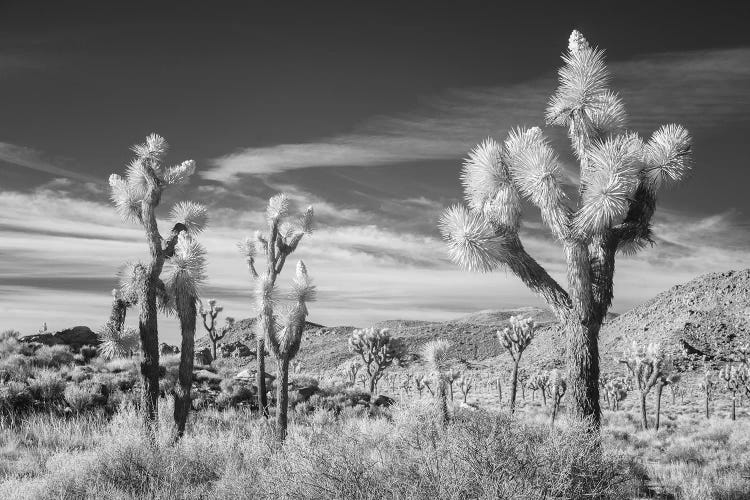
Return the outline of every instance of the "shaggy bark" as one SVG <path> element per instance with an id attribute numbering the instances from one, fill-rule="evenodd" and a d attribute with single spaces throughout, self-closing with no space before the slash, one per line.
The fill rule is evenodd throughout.
<path id="1" fill-rule="evenodd" d="M 176 304 L 180 322 L 182 335 L 178 381 L 178 385 L 175 390 L 174 418 L 178 437 L 182 437 L 184 433 L 187 419 L 191 405 L 191 393 L 193 373 L 194 353 L 194 343 L 197 311 L 194 298 L 183 298 L 177 295 Z"/>
<path id="2" fill-rule="evenodd" d="M 516 401 L 517 383 L 518 377 L 519 361 L 515 361 L 513 370 L 512 375 L 510 397 L 510 408 L 511 414 L 515 412 Z"/>
<path id="3" fill-rule="evenodd" d="M 655 430 L 659 431 L 660 423 L 660 413 L 661 403 L 662 391 L 664 386 L 662 383 L 658 383 L 656 387 L 656 411 Z"/>
<path id="4" fill-rule="evenodd" d="M 285 440 L 287 434 L 288 416 L 288 396 L 289 362 L 289 358 L 282 358 L 278 363 L 278 373 L 279 377 L 277 381 L 277 409 L 276 420 L 278 437 L 281 441 Z"/>

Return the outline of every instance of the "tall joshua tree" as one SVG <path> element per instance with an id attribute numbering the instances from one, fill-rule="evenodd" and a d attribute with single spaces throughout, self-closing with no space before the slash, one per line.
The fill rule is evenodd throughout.
<path id="1" fill-rule="evenodd" d="M 177 439 L 183 436 L 191 403 L 191 390 L 193 378 L 194 344 L 197 310 L 196 305 L 199 299 L 199 288 L 206 278 L 206 268 L 205 250 L 200 244 L 185 233 L 181 233 L 173 255 L 165 267 L 165 286 L 169 299 L 168 306 L 175 309 L 180 323 L 182 336 L 180 354 L 180 361 L 178 373 L 178 383 L 174 391 L 174 416 L 176 435 Z"/>
<path id="2" fill-rule="evenodd" d="M 309 206 L 305 212 L 295 217 L 290 215 L 290 203 L 288 197 L 283 193 L 274 196 L 270 199 L 266 210 L 267 234 L 256 230 L 255 239 L 246 238 L 237 245 L 245 257 L 249 269 L 256 286 L 255 290 L 259 316 L 256 324 L 257 364 L 256 384 L 258 392 L 258 406 L 264 417 L 268 417 L 268 408 L 265 379 L 265 340 L 277 329 L 274 311 L 273 291 L 277 276 L 282 270 L 287 257 L 294 252 L 305 234 L 312 234 L 313 208 Z M 264 254 L 266 261 L 266 270 L 261 276 L 254 265 L 258 248 Z"/>
<path id="3" fill-rule="evenodd" d="M 178 205 L 171 215 L 172 230 L 166 241 L 159 232 L 156 216 L 156 210 L 161 200 L 162 193 L 169 187 L 185 183 L 195 171 L 195 163 L 191 160 L 169 167 L 163 164 L 168 148 L 166 141 L 154 133 L 146 138 L 145 142 L 132 147 L 135 156 L 128 166 L 125 177 L 115 174 L 110 175 L 111 198 L 117 210 L 125 221 L 139 223 L 144 229 L 149 249 L 150 261 L 128 264 L 121 283 L 121 294 L 128 305 L 139 305 L 139 334 L 143 357 L 141 368 L 143 387 L 143 409 L 146 426 L 152 436 L 157 415 L 157 403 L 159 392 L 159 348 L 157 314 L 157 298 L 164 303 L 167 299 L 165 286 L 160 277 L 166 260 L 173 258 L 180 233 L 185 232 L 192 234 L 200 230 L 205 222 L 206 217 L 205 208 L 188 202 Z"/>
<path id="4" fill-rule="evenodd" d="M 308 312 L 306 304 L 316 299 L 316 289 L 308 275 L 304 262 L 298 261 L 295 278 L 292 285 L 291 299 L 295 301 L 294 305 L 282 313 L 276 328 L 269 333 L 268 340 L 271 350 L 276 358 L 279 378 L 277 382 L 277 409 L 276 418 L 278 438 L 282 441 L 286 438 L 287 430 L 289 363 L 296 356 L 299 350 Z"/>
<path id="5" fill-rule="evenodd" d="M 221 329 L 217 331 L 216 320 L 219 314 L 223 311 L 223 307 L 218 305 L 215 299 L 210 299 L 208 302 L 209 309 L 205 309 L 201 302 L 199 306 L 199 313 L 202 318 L 203 325 L 208 334 L 209 339 L 212 347 L 211 353 L 213 361 L 217 359 L 217 345 L 226 335 L 229 330 L 234 324 L 234 318 L 230 317 L 226 317 L 225 324 Z"/>
<path id="6" fill-rule="evenodd" d="M 511 356 L 514 362 L 513 371 L 511 381 L 510 408 L 512 414 L 515 410 L 515 406 L 518 378 L 518 373 L 521 357 L 524 351 L 530 344 L 533 339 L 536 326 L 532 318 L 522 318 L 514 316 L 510 318 L 510 327 L 506 327 L 503 331 L 497 331 L 498 339 Z"/>
<path id="7" fill-rule="evenodd" d="M 600 426 L 598 333 L 613 298 L 613 279 L 616 252 L 633 254 L 652 242 L 651 222 L 659 188 L 666 183 L 681 180 L 690 166 L 691 139 L 687 131 L 679 125 L 661 126 L 646 143 L 635 133 L 625 130 L 625 108 L 618 95 L 608 88 L 609 76 L 602 51 L 591 47 L 579 32 L 573 30 L 559 75 L 560 85 L 550 100 L 546 114 L 547 124 L 566 128 L 579 165 L 578 184 L 574 190 L 566 189 L 564 172 L 558 157 L 539 128 L 512 130 L 502 145 L 489 138 L 472 150 L 464 165 L 462 179 L 468 208 L 454 205 L 444 213 L 440 225 L 452 259 L 467 269 L 487 272 L 504 266 L 520 278 L 527 287 L 544 298 L 566 331 L 567 381 L 573 416 Z M 522 197 L 540 208 L 542 219 L 562 246 L 567 268 L 567 291 L 526 251 L 519 236 Z"/>

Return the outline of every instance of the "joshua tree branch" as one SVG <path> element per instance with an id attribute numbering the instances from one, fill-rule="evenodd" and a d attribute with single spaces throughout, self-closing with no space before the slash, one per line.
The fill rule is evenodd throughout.
<path id="1" fill-rule="evenodd" d="M 170 258 L 174 255 L 174 251 L 179 238 L 179 234 L 183 231 L 188 230 L 184 224 L 178 222 L 174 225 L 172 229 L 169 237 L 164 241 L 163 248 L 163 253 L 165 258 Z"/>

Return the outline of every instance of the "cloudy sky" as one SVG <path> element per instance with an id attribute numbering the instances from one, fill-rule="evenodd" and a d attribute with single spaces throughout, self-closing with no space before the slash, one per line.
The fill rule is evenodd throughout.
<path id="1" fill-rule="evenodd" d="M 130 160 L 129 146 L 156 131 L 171 143 L 170 162 L 195 159 L 200 170 L 187 187 L 164 197 L 162 216 L 179 199 L 197 200 L 210 207 L 211 227 L 202 237 L 210 258 L 206 296 L 216 297 L 238 319 L 252 315 L 250 279 L 234 243 L 260 226 L 265 199 L 282 190 L 301 206 L 314 205 L 319 228 L 297 251 L 320 287 L 319 301 L 310 308 L 312 322 L 364 326 L 384 318 L 449 319 L 471 311 L 540 303 L 514 277 L 506 273 L 474 274 L 460 271 L 448 262 L 435 225 L 443 208 L 461 199 L 458 171 L 467 150 L 487 136 L 501 139 L 513 125 L 542 125 L 546 100 L 555 89 L 555 72 L 573 27 L 607 50 L 614 85 L 628 105 L 631 128 L 647 136 L 661 123 L 682 122 L 694 136 L 695 170 L 686 182 L 662 196 L 656 221 L 658 244 L 635 258 L 619 258 L 614 309 L 621 312 L 673 285 L 702 273 L 746 267 L 750 244 L 747 143 L 750 126 L 750 36 L 738 1 L 708 10 L 691 9 L 683 2 L 661 2 L 642 11 L 631 3 L 624 14 L 598 1 L 575 9 L 570 2 L 528 3 L 512 10 L 496 2 L 458 2 L 442 7 L 433 2 L 251 2 L 107 3 L 0 1 L 0 313 L 4 327 L 33 332 L 46 320 L 51 330 L 81 324 L 97 327 L 106 320 L 116 273 L 123 263 L 145 257 L 143 231 L 120 221 L 108 202 L 106 179 Z M 538 215 L 530 209 L 525 211 L 524 240 L 531 253 L 563 281 L 561 250 L 541 226 Z M 560 130 L 547 130 L 565 163 L 573 163 Z M 165 322 L 162 338 L 177 339 L 173 321 Z"/>

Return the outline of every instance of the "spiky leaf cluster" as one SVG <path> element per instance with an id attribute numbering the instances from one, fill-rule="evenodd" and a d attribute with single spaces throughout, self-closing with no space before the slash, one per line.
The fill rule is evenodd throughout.
<path id="1" fill-rule="evenodd" d="M 276 323 L 277 327 L 269 333 L 268 338 L 271 349 L 278 359 L 292 359 L 297 355 L 300 346 L 308 312 L 307 303 L 316 300 L 316 288 L 308 274 L 306 267 L 302 261 L 298 261 L 290 297 L 295 303 L 284 310 Z"/>
<path id="2" fill-rule="evenodd" d="M 111 324 L 109 322 L 97 335 L 100 341 L 98 348 L 101 356 L 106 359 L 112 359 L 126 357 L 138 349 L 140 344 L 138 331 L 132 328 L 123 327 L 120 331 Z"/>
<path id="3" fill-rule="evenodd" d="M 422 352 L 422 356 L 433 371 L 439 374 L 444 374 L 450 371 L 453 355 L 450 342 L 444 339 L 437 339 L 427 342 L 423 347 Z"/>
<path id="4" fill-rule="evenodd" d="M 203 246 L 187 234 L 183 232 L 179 235 L 174 254 L 167 262 L 164 269 L 164 283 L 168 296 L 172 298 L 179 296 L 196 301 L 200 295 L 200 289 L 206 280 L 206 252 Z"/>

